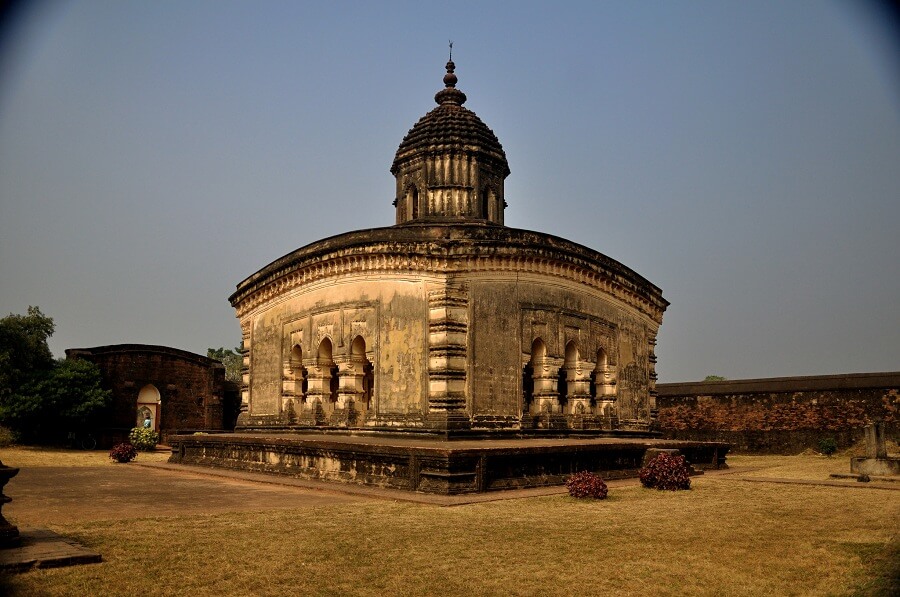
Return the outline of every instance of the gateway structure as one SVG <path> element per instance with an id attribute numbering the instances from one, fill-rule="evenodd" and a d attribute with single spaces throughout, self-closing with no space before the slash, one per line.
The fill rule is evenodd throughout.
<path id="1" fill-rule="evenodd" d="M 504 151 L 495 134 L 468 108 L 450 60 L 434 109 L 421 118 L 401 141 L 390 171 L 396 178 L 396 225 L 352 232 L 314 242 L 275 261 L 240 283 L 230 300 L 241 323 L 244 352 L 242 405 L 236 431 L 307 430 L 317 428 L 399 431 L 410 430 L 468 434 L 465 430 L 510 430 L 537 435 L 595 431 L 598 435 L 652 431 L 655 418 L 655 341 L 667 303 L 658 288 L 626 266 L 585 246 L 555 236 L 504 226 L 504 182 L 510 171 Z"/>

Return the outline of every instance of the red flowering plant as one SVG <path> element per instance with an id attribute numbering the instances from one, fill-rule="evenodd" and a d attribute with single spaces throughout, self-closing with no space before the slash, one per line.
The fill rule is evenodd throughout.
<path id="1" fill-rule="evenodd" d="M 117 444 L 113 447 L 109 454 L 110 458 L 115 461 L 121 463 L 127 463 L 134 459 L 137 455 L 137 449 L 130 443 L 126 442 Z"/>
<path id="2" fill-rule="evenodd" d="M 689 469 L 684 457 L 680 455 L 674 455 L 663 452 L 654 457 L 645 467 L 640 470 L 640 480 L 643 487 L 661 490 L 686 490 L 690 489 Z"/>
<path id="3" fill-rule="evenodd" d="M 576 498 L 582 498 L 605 499 L 608 493 L 608 487 L 600 475 L 589 471 L 581 471 L 570 476 L 566 482 L 566 486 L 570 495 Z"/>

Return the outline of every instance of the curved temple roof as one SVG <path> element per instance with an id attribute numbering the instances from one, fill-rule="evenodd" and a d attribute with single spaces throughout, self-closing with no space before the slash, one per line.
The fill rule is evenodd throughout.
<path id="1" fill-rule="evenodd" d="M 400 163 L 423 152 L 452 149 L 474 151 L 500 163 L 504 177 L 510 173 L 505 153 L 496 135 L 475 113 L 462 105 L 467 99 L 465 94 L 456 88 L 457 77 L 454 73 L 455 65 L 451 60 L 446 65 L 447 73 L 444 77 L 445 88 L 435 94 L 435 100 L 438 106 L 421 118 L 409 131 L 402 141 L 396 153 L 390 172 L 396 175 L 399 170 Z"/>

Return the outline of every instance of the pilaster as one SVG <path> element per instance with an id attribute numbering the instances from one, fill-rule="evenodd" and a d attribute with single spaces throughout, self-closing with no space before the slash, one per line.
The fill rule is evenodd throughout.
<path id="1" fill-rule="evenodd" d="M 468 294 L 465 286 L 448 285 L 428 293 L 429 321 L 429 385 L 427 425 L 439 429 L 469 428 L 471 424 L 466 408 L 468 311 Z"/>
<path id="2" fill-rule="evenodd" d="M 240 393 L 241 399 L 239 408 L 239 412 L 236 423 L 236 428 L 239 428 L 249 420 L 249 414 L 250 392 L 249 386 L 250 380 L 250 358 L 251 336 L 251 321 L 247 318 L 240 322 L 242 336 L 241 345 L 242 364 L 241 369 L 241 374 Z"/>

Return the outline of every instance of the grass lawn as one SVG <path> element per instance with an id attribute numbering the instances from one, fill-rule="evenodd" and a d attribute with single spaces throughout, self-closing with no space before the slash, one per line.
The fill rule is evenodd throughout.
<path id="1" fill-rule="evenodd" d="M 691 492 L 659 492 L 632 486 L 612 489 L 606 501 L 582 501 L 559 495 L 492 502 L 448 508 L 386 501 L 248 513 L 47 525 L 103 554 L 102 564 L 36 571 L 8 577 L 0 590 L 23 595 L 457 595 L 767 595 L 891 595 L 900 588 L 896 576 L 900 553 L 900 491 L 746 482 L 743 475 L 821 479 L 850 467 L 847 458 L 734 456 L 728 460 L 735 467 L 753 466 L 753 472 L 694 478 Z M 85 453 L 54 452 L 34 457 L 30 467 L 85 463 Z M 7 448 L 0 455 L 6 464 L 25 465 Z"/>
<path id="2" fill-rule="evenodd" d="M 0 459 L 6 466 L 25 467 L 56 466 L 113 466 L 117 464 L 110 459 L 108 450 L 75 450 L 56 448 L 16 447 L 0 448 Z M 136 461 L 145 462 L 167 462 L 170 452 L 161 450 L 152 452 L 139 452 Z"/>

